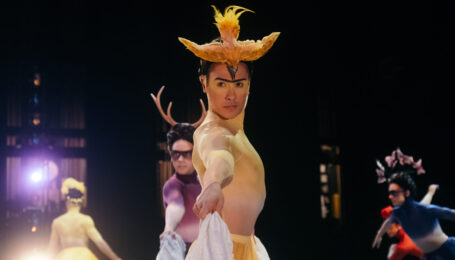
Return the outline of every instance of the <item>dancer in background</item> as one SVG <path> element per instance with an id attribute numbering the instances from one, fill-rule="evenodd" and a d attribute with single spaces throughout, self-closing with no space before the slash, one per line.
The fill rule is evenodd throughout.
<path id="1" fill-rule="evenodd" d="M 429 205 L 417 202 L 413 198 L 416 192 L 416 186 L 410 174 L 426 173 L 423 169 L 421 160 L 415 162 L 411 156 L 404 155 L 398 148 L 392 155 L 386 157 L 387 167 L 380 167 L 378 174 L 380 178 L 388 181 L 389 198 L 394 208 L 387 221 L 384 222 L 373 243 L 373 247 L 379 247 L 382 236 L 392 223 L 398 223 L 410 237 L 417 247 L 423 251 L 426 260 L 447 259 L 455 259 L 455 238 L 449 237 L 443 232 L 439 223 L 439 218 L 448 220 L 455 221 L 455 210 L 430 204 Z M 392 173 L 390 178 L 386 179 L 388 173 Z"/>
<path id="2" fill-rule="evenodd" d="M 258 59 L 264 55 L 272 46 L 280 33 L 273 33 L 259 41 L 237 41 L 240 29 L 238 18 L 242 13 L 253 11 L 237 6 L 228 6 L 223 14 L 214 7 L 216 24 L 221 36 L 220 40 L 203 45 L 199 45 L 182 38 L 178 38 L 188 49 L 201 59 L 200 76 L 203 92 L 207 95 L 209 110 L 206 118 L 199 128 L 195 131 L 194 140 L 193 162 L 201 181 L 202 191 L 194 207 L 194 211 L 201 219 L 205 219 L 210 213 L 218 212 L 227 225 L 232 242 L 234 259 L 238 260 L 249 259 L 267 259 L 268 255 L 261 243 L 254 235 L 254 229 L 256 221 L 263 208 L 266 195 L 264 166 L 261 159 L 247 138 L 243 128 L 246 105 L 250 89 L 252 67 L 248 62 Z M 192 246 L 200 249 L 200 255 L 191 257 L 198 259 L 204 255 L 204 259 L 210 259 L 210 254 L 224 244 L 211 244 L 213 248 L 206 248 L 206 244 L 199 237 Z M 225 259 L 230 257 L 218 255 L 218 259 Z M 188 254 L 192 255 L 193 247 Z M 201 248 L 198 243 L 204 244 Z"/>
<path id="3" fill-rule="evenodd" d="M 411 238 L 407 235 L 399 224 L 393 222 L 387 231 L 388 237 L 398 239 L 399 243 L 394 243 L 390 246 L 387 258 L 390 260 L 397 260 L 408 259 L 412 256 L 419 259 L 423 259 L 423 252 L 412 242 Z M 425 204 L 430 204 L 435 193 L 439 186 L 440 185 L 433 184 L 429 186 L 427 194 L 424 197 L 421 202 Z M 392 211 L 393 211 L 393 207 L 389 206 L 381 209 L 381 215 L 386 221 L 389 217 Z M 382 232 L 380 229 L 378 233 Z"/>
<path id="4" fill-rule="evenodd" d="M 93 220 L 91 217 L 80 212 L 85 193 L 85 187 L 83 183 L 79 182 L 72 178 L 68 178 L 63 182 L 61 191 L 66 200 L 66 204 L 67 212 L 52 221 L 52 227 L 48 250 L 48 254 L 58 260 L 96 260 L 97 258 L 88 248 L 88 240 L 90 239 L 99 249 L 103 253 L 111 260 L 121 260 L 112 250 L 96 228 Z"/>
<path id="5" fill-rule="evenodd" d="M 193 124 L 185 123 L 178 123 L 173 120 L 169 109 L 166 115 L 161 106 L 160 98 L 164 87 L 162 87 L 156 97 L 152 94 L 152 97 L 162 117 L 172 126 L 170 130 L 167 134 L 167 145 L 172 164 L 175 170 L 174 175 L 166 181 L 163 187 L 163 201 L 165 209 L 165 225 L 164 230 L 160 237 L 163 245 L 163 239 L 182 240 L 185 244 L 185 250 L 179 250 L 178 242 L 174 241 L 166 241 L 166 243 L 176 244 L 169 250 L 162 246 L 159 255 L 159 259 L 183 259 L 182 251 L 185 255 L 192 242 L 197 238 L 199 226 L 199 219 L 192 210 L 197 197 L 201 191 L 201 186 L 192 162 L 193 140 L 193 135 L 196 128 L 202 121 L 205 117 L 206 113 L 205 107 L 201 99 L 201 104 L 203 112 L 199 121 Z"/>

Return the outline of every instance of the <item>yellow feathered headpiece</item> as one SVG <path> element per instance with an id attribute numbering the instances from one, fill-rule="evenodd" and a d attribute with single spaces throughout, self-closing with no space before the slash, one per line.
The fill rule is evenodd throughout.
<path id="1" fill-rule="evenodd" d="M 68 178 L 63 181 L 61 191 L 62 195 L 65 196 L 69 193 L 69 189 L 76 189 L 80 191 L 81 193 L 85 194 L 85 186 L 83 182 L 80 182 L 76 180 L 73 178 Z"/>
<path id="2" fill-rule="evenodd" d="M 229 6 L 224 10 L 224 15 L 212 5 L 215 11 L 215 17 L 216 25 L 220 33 L 221 38 L 221 42 L 213 42 L 203 45 L 199 45 L 186 39 L 179 37 L 179 41 L 183 43 L 186 47 L 198 57 L 211 62 L 222 63 L 226 63 L 232 70 L 236 71 L 240 61 L 253 61 L 258 59 L 264 55 L 273 45 L 280 33 L 278 32 L 274 32 L 260 40 L 256 41 L 251 40 L 241 41 L 237 41 L 240 31 L 239 18 L 242 13 L 247 12 L 254 12 L 239 6 Z"/>

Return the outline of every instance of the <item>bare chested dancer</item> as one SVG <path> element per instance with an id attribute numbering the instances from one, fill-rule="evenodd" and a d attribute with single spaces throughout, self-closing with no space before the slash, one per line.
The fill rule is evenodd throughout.
<path id="1" fill-rule="evenodd" d="M 67 212 L 53 220 L 50 240 L 48 248 L 49 255 L 53 257 L 57 260 L 97 260 L 96 256 L 88 249 L 88 239 L 92 240 L 102 253 L 112 260 L 121 260 L 112 250 L 96 228 L 93 220 L 91 217 L 80 212 L 85 192 L 85 187 L 83 183 L 79 182 L 72 178 L 68 178 L 63 182 L 62 189 L 62 194 L 66 199 Z"/>
<path id="2" fill-rule="evenodd" d="M 244 12 L 250 10 L 235 6 L 229 6 L 223 15 L 215 8 L 215 19 L 221 35 L 221 41 L 202 45 L 195 44 L 185 39 L 180 38 L 181 42 L 197 56 L 201 58 L 200 79 L 203 91 L 207 96 L 209 108 L 207 116 L 201 125 L 196 130 L 194 136 L 193 163 L 198 173 L 202 187 L 202 191 L 195 204 L 194 211 L 202 220 L 210 213 L 219 212 L 229 229 L 234 247 L 233 253 L 236 260 L 247 259 L 257 259 L 256 248 L 258 241 L 254 237 L 254 227 L 257 219 L 264 206 L 266 194 L 264 168 L 260 157 L 246 136 L 243 127 L 246 103 L 250 92 L 251 68 L 243 61 L 251 61 L 259 58 L 267 52 L 273 44 L 280 33 L 274 33 L 257 42 L 251 41 L 237 42 L 239 27 L 237 18 Z"/>

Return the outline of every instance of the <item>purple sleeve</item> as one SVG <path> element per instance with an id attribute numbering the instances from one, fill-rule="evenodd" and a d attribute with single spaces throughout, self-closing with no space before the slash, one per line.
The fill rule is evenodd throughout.
<path id="1" fill-rule="evenodd" d="M 182 190 L 182 186 L 178 181 L 171 178 L 165 184 L 163 188 L 163 198 L 164 206 L 166 207 L 170 204 L 176 204 L 180 206 L 184 207 L 184 200 Z"/>

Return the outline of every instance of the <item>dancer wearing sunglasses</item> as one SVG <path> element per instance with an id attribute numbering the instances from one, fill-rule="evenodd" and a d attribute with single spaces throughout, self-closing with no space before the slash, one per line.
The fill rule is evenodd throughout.
<path id="1" fill-rule="evenodd" d="M 156 97 L 152 93 L 152 97 L 162 117 L 172 126 L 170 130 L 167 134 L 167 146 L 175 173 L 165 183 L 163 187 L 163 201 L 165 209 L 165 225 L 164 230 L 160 237 L 163 245 L 163 239 L 167 236 L 174 240 L 178 240 L 182 239 L 185 244 L 185 248 L 184 253 L 186 254 L 191 244 L 198 237 L 199 219 L 192 210 L 197 197 L 201 191 L 201 187 L 194 167 L 192 162 L 193 142 L 193 135 L 196 128 L 204 118 L 206 113 L 205 106 L 201 100 L 201 104 L 203 112 L 199 121 L 193 124 L 187 123 L 177 123 L 172 117 L 169 108 L 166 115 L 161 106 L 160 97 L 164 88 L 163 86 Z M 171 250 L 170 254 L 177 255 L 179 250 Z M 181 253 L 179 257 L 171 257 L 174 259 L 184 259 Z M 163 259 L 168 258 L 170 257 L 163 257 Z"/>
<path id="2" fill-rule="evenodd" d="M 413 243 L 411 239 L 406 233 L 403 229 L 400 224 L 396 223 L 392 223 L 387 230 L 387 235 L 391 238 L 398 240 L 398 243 L 392 243 L 390 246 L 387 258 L 389 260 L 416 259 L 422 259 L 424 255 L 422 251 Z M 424 204 L 430 204 L 434 195 L 436 191 L 439 187 L 436 183 L 429 186 L 427 194 L 424 197 L 420 202 Z M 393 206 L 389 206 L 381 209 L 381 214 L 382 218 L 387 222 L 393 210 Z M 400 195 L 400 192 L 392 191 L 389 194 L 389 198 L 393 198 Z M 383 231 L 379 230 L 378 233 Z"/>
<path id="3" fill-rule="evenodd" d="M 377 171 L 380 181 L 388 181 L 389 198 L 394 208 L 389 217 L 383 224 L 373 243 L 373 247 L 379 247 L 383 234 L 388 230 L 392 223 L 399 223 L 415 244 L 424 254 L 426 260 L 449 259 L 455 259 L 455 238 L 447 236 L 443 231 L 439 223 L 439 219 L 443 219 L 455 221 L 455 210 L 430 204 L 426 204 L 417 202 L 413 199 L 416 193 L 416 184 L 409 174 L 421 174 L 426 172 L 423 169 L 421 160 L 414 162 L 413 157 L 405 155 L 398 149 L 392 153 L 392 155 L 386 157 L 387 167 L 382 166 L 378 161 L 379 168 Z M 386 179 L 390 173 L 392 177 Z"/>

